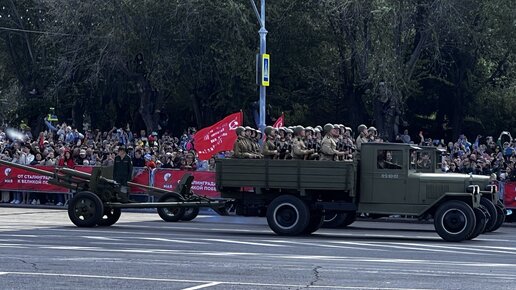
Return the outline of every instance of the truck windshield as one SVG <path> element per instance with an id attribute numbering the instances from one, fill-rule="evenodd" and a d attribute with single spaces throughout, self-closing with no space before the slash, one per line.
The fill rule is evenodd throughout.
<path id="1" fill-rule="evenodd" d="M 420 150 L 412 149 L 414 150 L 410 150 L 410 169 L 413 170 L 422 171 L 433 172 L 434 168 L 438 165 L 433 165 L 433 164 L 438 162 L 433 162 L 431 155 L 431 152 Z"/>

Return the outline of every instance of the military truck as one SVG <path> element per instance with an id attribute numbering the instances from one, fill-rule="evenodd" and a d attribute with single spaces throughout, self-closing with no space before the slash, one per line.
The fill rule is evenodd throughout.
<path id="1" fill-rule="evenodd" d="M 436 232 L 446 241 L 460 241 L 474 238 L 483 232 L 496 230 L 503 223 L 504 207 L 498 201 L 496 186 L 490 184 L 490 177 L 461 174 L 438 173 L 437 167 L 439 152 L 435 149 L 419 147 L 407 144 L 379 143 L 362 144 L 360 155 L 353 161 L 334 161 L 222 159 L 216 161 L 216 184 L 223 197 L 233 199 L 237 215 L 252 216 L 266 216 L 269 227 L 278 235 L 296 235 L 311 234 L 319 229 L 328 215 L 334 215 L 343 227 L 355 221 L 357 214 L 364 214 L 375 217 L 398 215 L 433 218 Z"/>

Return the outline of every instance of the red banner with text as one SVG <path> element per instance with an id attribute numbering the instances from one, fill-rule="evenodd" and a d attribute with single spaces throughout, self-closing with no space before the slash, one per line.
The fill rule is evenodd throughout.
<path id="1" fill-rule="evenodd" d="M 0 165 L 0 190 L 11 191 L 24 191 L 37 192 L 60 193 L 67 193 L 69 189 L 49 184 L 48 181 L 51 177 L 31 172 L 26 170 L 8 166 Z M 48 166 L 37 166 L 36 168 L 47 171 L 52 172 L 54 171 L 54 167 Z"/>
<path id="2" fill-rule="evenodd" d="M 174 190 L 185 173 L 192 173 L 194 177 L 194 180 L 192 184 L 192 191 L 198 195 L 212 197 L 216 198 L 220 197 L 220 193 L 216 191 L 215 180 L 215 172 L 200 172 L 184 171 L 165 169 L 156 169 L 154 172 L 154 186 L 160 188 L 170 190 Z"/>
<path id="3" fill-rule="evenodd" d="M 198 153 L 198 158 L 201 160 L 207 160 L 219 152 L 232 150 L 234 143 L 237 138 L 237 136 L 234 131 L 237 127 L 242 125 L 243 119 L 243 112 L 238 112 L 225 117 L 224 119 L 209 127 L 204 128 L 200 130 L 194 135 L 195 147 Z"/>
<path id="4" fill-rule="evenodd" d="M 506 184 L 505 182 L 504 193 L 504 204 L 507 208 L 516 209 L 516 182 L 507 182 Z"/>

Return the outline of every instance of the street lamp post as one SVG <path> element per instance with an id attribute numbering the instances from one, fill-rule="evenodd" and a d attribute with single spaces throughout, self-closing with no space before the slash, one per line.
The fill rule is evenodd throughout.
<path id="1" fill-rule="evenodd" d="M 261 57 L 266 53 L 266 36 L 268 32 L 265 27 L 265 21 L 266 17 L 265 14 L 266 0 L 261 0 L 261 10 L 259 14 L 254 0 L 250 0 L 252 4 L 253 9 L 258 19 L 260 26 L 259 34 L 260 36 L 260 48 L 259 52 Z M 266 126 L 265 122 L 266 110 L 266 88 L 261 81 L 259 83 L 260 88 L 259 91 L 260 95 L 259 104 L 259 129 L 263 132 Z"/>

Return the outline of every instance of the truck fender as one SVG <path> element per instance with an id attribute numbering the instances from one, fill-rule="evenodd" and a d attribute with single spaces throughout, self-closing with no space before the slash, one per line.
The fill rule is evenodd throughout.
<path id="1" fill-rule="evenodd" d="M 465 202 L 474 209 L 480 206 L 480 199 L 481 195 L 480 192 L 469 193 L 465 192 L 447 192 L 435 201 L 424 210 L 420 214 L 420 216 L 425 216 L 423 215 L 429 214 L 433 215 L 439 206 L 443 203 L 449 200 L 460 200 Z"/>

